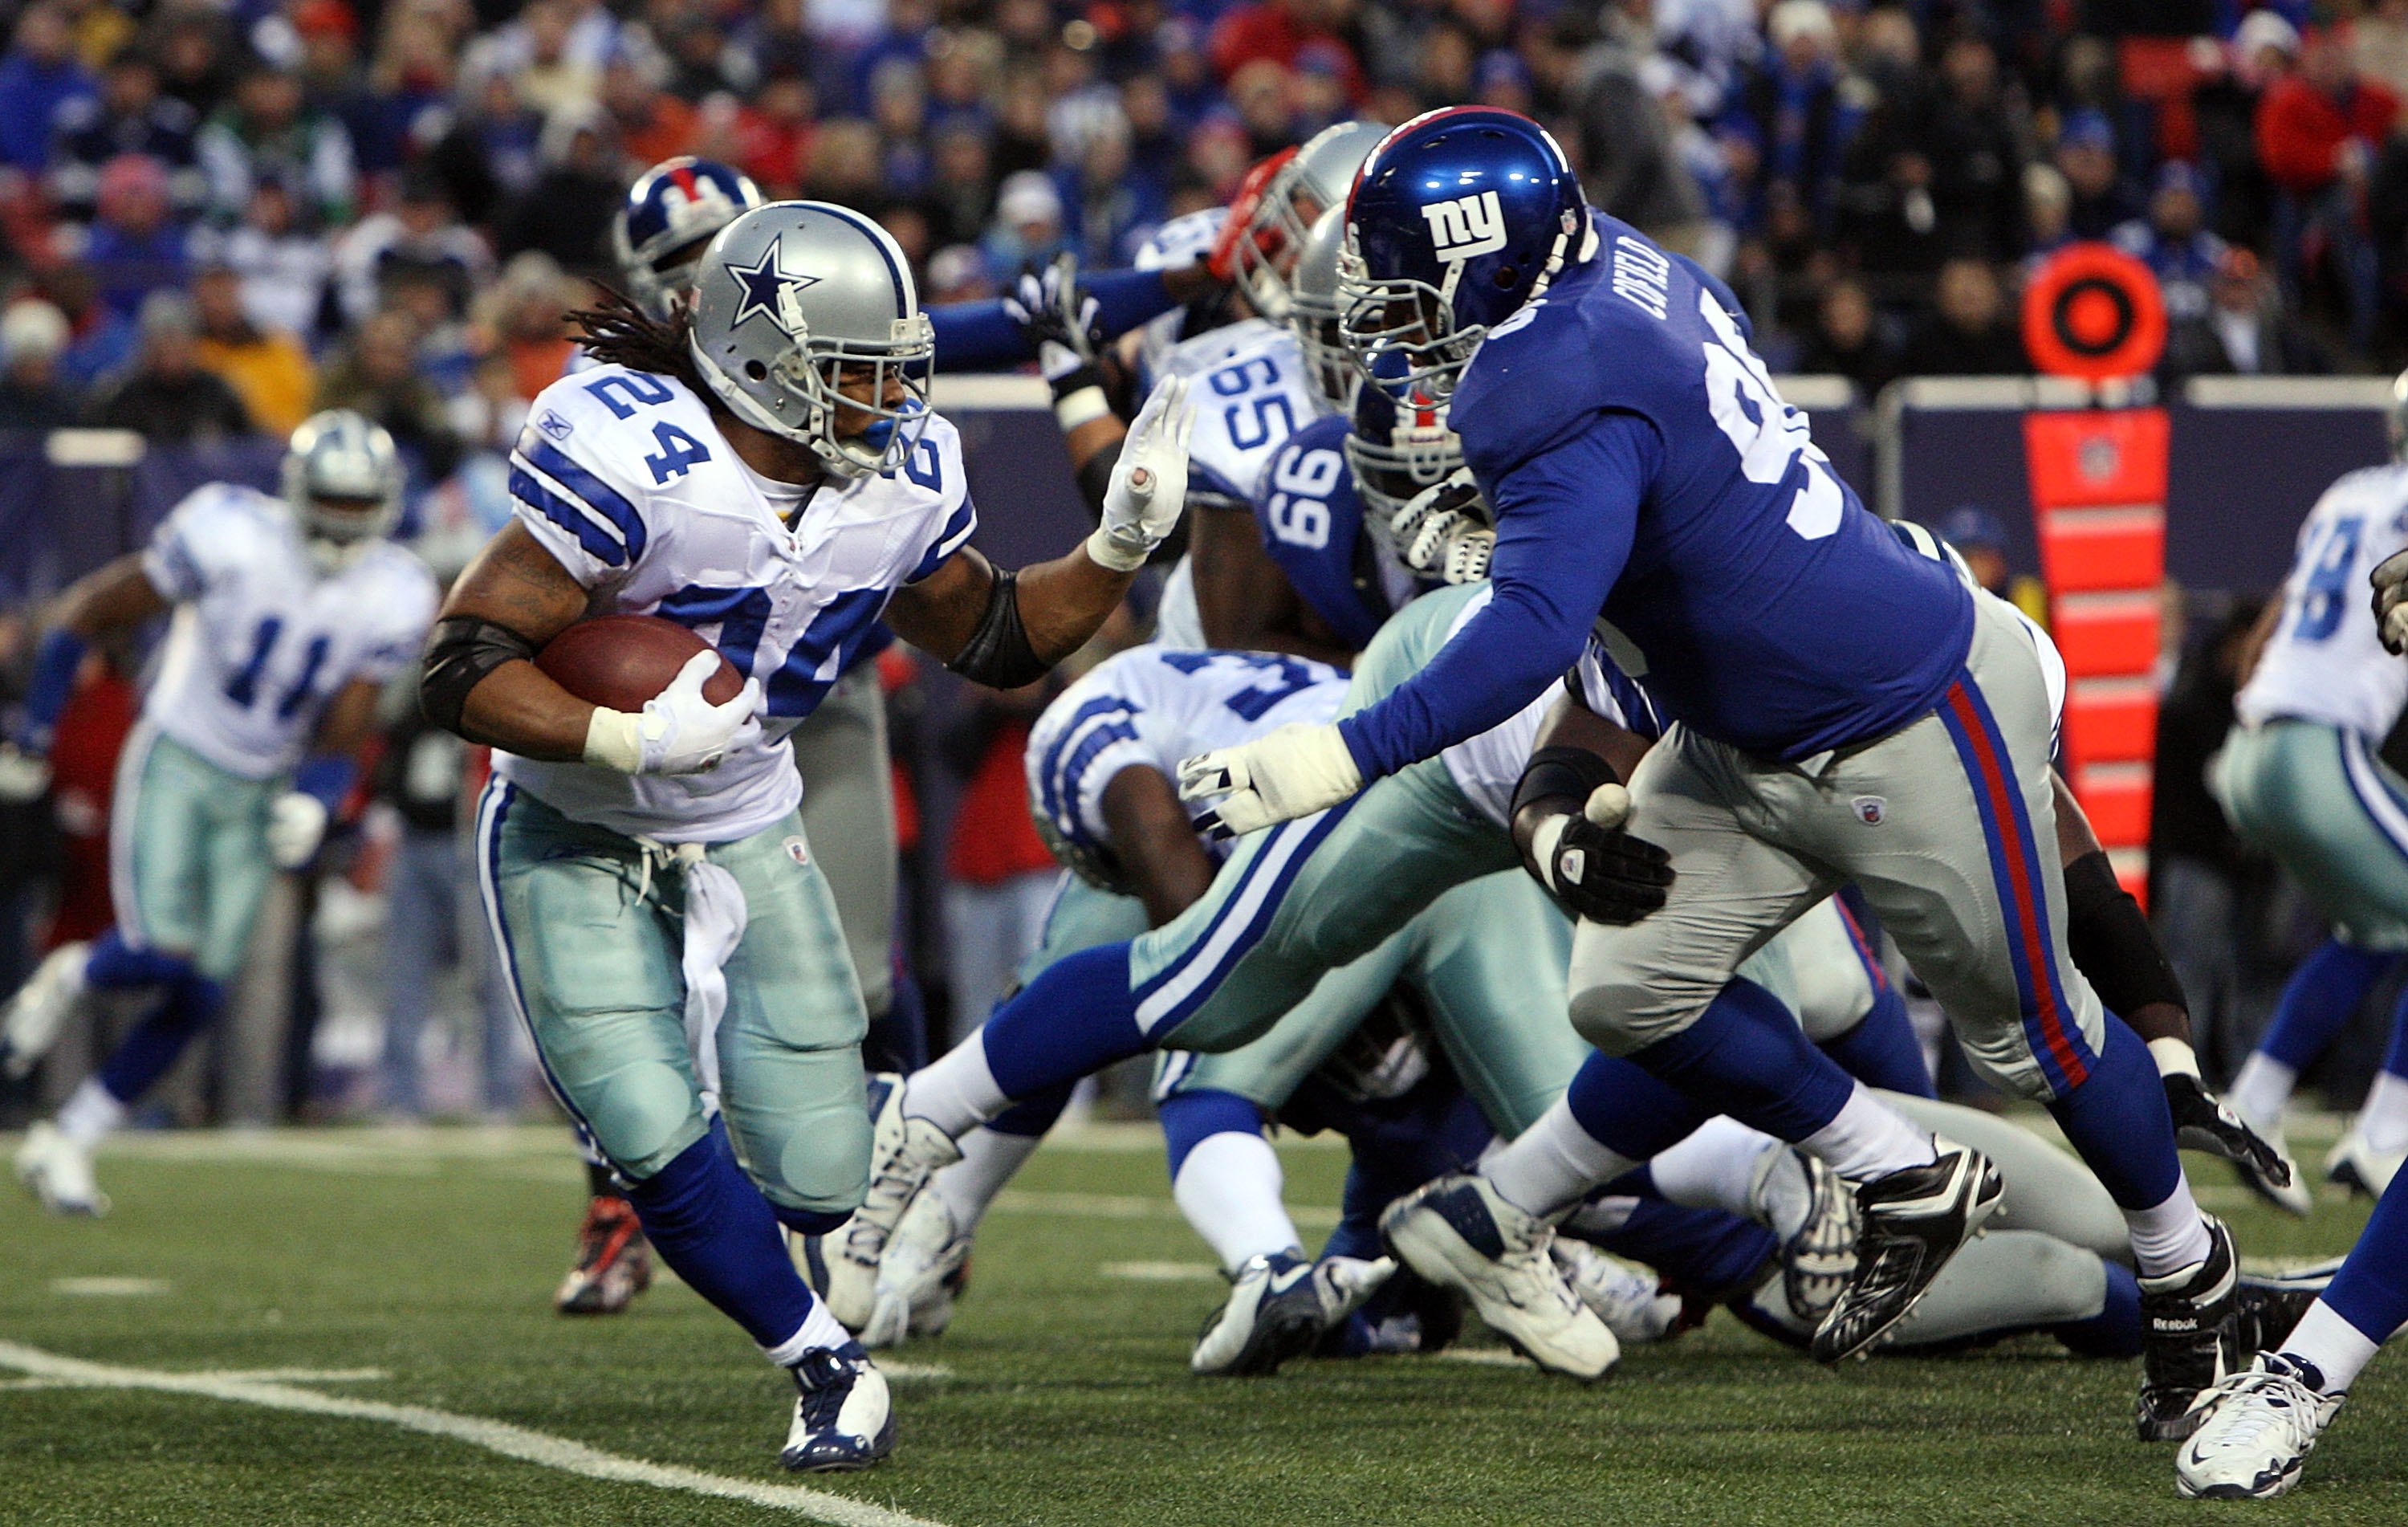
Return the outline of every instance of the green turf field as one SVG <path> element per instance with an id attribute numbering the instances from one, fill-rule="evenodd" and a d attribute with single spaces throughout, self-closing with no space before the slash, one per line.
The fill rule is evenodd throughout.
<path id="1" fill-rule="evenodd" d="M 950 1334 L 896 1354 L 899 1450 L 875 1473 L 799 1489 L 774 1466 L 791 1392 L 732 1327 L 673 1280 L 655 1287 L 627 1317 L 580 1324 L 549 1311 L 579 1210 L 580 1172 L 558 1131 L 135 1136 L 101 1160 L 117 1212 L 101 1223 L 50 1221 L 11 1188 L 0 1218 L 0 1523 L 732 1523 L 801 1520 L 976 1524 L 1600 1523 L 2145 1522 L 2233 1518 L 2324 1524 L 2408 1521 L 2408 1459 L 2399 1446 L 2408 1372 L 2396 1357 L 2368 1376 L 2295 1495 L 2269 1505 L 2206 1505 L 2175 1499 L 2169 1449 L 2130 1440 L 2133 1366 L 2070 1361 L 2042 1340 L 1948 1361 L 1893 1359 L 1827 1373 L 1729 1322 L 1627 1356 L 1612 1381 L 1591 1390 L 1543 1377 L 1492 1347 L 1449 1358 L 1296 1364 L 1270 1381 L 1197 1381 L 1184 1371 L 1189 1338 L 1218 1295 L 1203 1249 L 1168 1204 L 1159 1153 L 1140 1131 L 1103 1132 L 1042 1151 L 984 1228 L 972 1291 Z M 2343 1249 L 2363 1214 L 2334 1203 L 2306 1225 L 2245 1207 L 2214 1162 L 2196 1174 L 2254 1257 Z M 1283 1151 L 1306 1233 L 1326 1228 L 1344 1158 L 1310 1145 Z"/>

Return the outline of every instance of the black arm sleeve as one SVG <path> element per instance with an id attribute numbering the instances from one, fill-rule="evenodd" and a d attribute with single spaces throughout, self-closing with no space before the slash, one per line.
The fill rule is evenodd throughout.
<path id="1" fill-rule="evenodd" d="M 1079 487 L 1092 515 L 1100 523 L 1108 489 L 1125 442 L 1125 438 L 1100 450 L 1079 469 L 1077 475 Z"/>
<path id="2" fill-rule="evenodd" d="M 429 724 L 464 737 L 463 719 L 466 699 L 479 683 L 494 670 L 511 661 L 534 659 L 537 650 L 534 642 L 508 628 L 473 616 L 455 616 L 437 622 L 422 663 L 419 691 L 420 709 Z"/>
<path id="3" fill-rule="evenodd" d="M 971 681 L 1000 689 L 1016 688 L 1043 677 L 1052 668 L 1036 655 L 1030 645 L 1017 605 L 1016 571 L 996 569 L 987 606 L 969 641 L 947 665 L 949 670 Z"/>
<path id="4" fill-rule="evenodd" d="M 1518 781 L 1509 817 L 1517 816 L 1525 807 L 1550 799 L 1568 798 L 1572 800 L 1571 810 L 1581 811 L 1593 792 L 1603 785 L 1621 783 L 1618 773 L 1608 760 L 1586 748 L 1558 745 L 1536 749 Z"/>
<path id="5" fill-rule="evenodd" d="M 2133 897 L 2118 883 L 2105 851 L 2094 851 L 2065 866 L 2063 876 L 2067 894 L 2069 954 L 2112 1013 L 2126 1016 L 2151 1003 L 2170 1003 L 2188 1013 L 2186 996 L 2146 917 Z"/>

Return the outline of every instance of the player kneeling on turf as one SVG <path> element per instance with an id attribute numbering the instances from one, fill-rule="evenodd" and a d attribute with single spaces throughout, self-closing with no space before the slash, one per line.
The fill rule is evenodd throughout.
<path id="1" fill-rule="evenodd" d="M 538 396 L 511 460 L 515 518 L 460 578 L 426 657 L 422 700 L 436 723 L 502 751 L 478 818 L 480 882 L 503 965 L 556 1091 L 619 1174 L 660 1258 L 792 1373 L 800 1394 L 781 1462 L 794 1469 L 861 1469 L 890 1451 L 894 1430 L 883 1379 L 794 1272 L 778 1227 L 824 1233 L 862 1201 L 870 1131 L 859 1053 L 865 1009 L 832 899 L 802 833 L 788 740 L 881 618 L 972 680 L 1010 686 L 1030 682 L 1095 632 L 1177 518 L 1185 476 L 1183 388 L 1159 394 L 1131 431 L 1096 530 L 1081 550 L 1014 575 L 976 553 L 958 434 L 924 401 L 934 343 L 899 250 L 868 218 L 830 204 L 777 202 L 732 222 L 701 256 L 691 304 L 662 322 L 616 298 L 578 317 L 596 366 Z M 537 664 L 539 651 L 584 617 L 653 615 L 689 627 L 715 650 L 675 651 L 676 632 L 580 641 L 579 660 Z"/>

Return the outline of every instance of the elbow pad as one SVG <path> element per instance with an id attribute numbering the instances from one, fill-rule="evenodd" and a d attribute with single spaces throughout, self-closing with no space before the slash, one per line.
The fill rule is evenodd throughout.
<path id="1" fill-rule="evenodd" d="M 2186 1001 L 2179 981 L 2139 904 L 2116 879 L 2105 851 L 2093 851 L 2063 868 L 2068 911 L 2068 945 L 2072 960 L 2112 1012 L 2124 1016 L 2152 1003 L 2169 1002 L 2187 1012 Z"/>
<path id="2" fill-rule="evenodd" d="M 997 569 L 981 622 L 966 646 L 946 665 L 950 670 L 965 678 L 998 689 L 1017 688 L 1043 677 L 1053 666 L 1040 659 L 1031 648 L 1018 608 L 1015 571 Z"/>
<path id="3" fill-rule="evenodd" d="M 511 661 L 535 659 L 536 644 L 510 629 L 474 616 L 458 616 L 437 621 L 422 664 L 418 697 L 422 713 L 434 727 L 466 737 L 462 720 L 469 694 L 489 673 Z"/>

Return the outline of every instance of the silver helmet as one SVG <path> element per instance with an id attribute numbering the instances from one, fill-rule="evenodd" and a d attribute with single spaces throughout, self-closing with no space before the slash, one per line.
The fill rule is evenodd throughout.
<path id="1" fill-rule="evenodd" d="M 389 431 L 351 410 L 335 408 L 310 416 L 294 431 L 281 467 L 282 494 L 322 562 L 339 563 L 368 542 L 389 534 L 400 518 L 405 471 Z"/>
<path id="2" fill-rule="evenodd" d="M 2408 371 L 2403 371 L 2392 383 L 2386 413 L 2386 425 L 2391 453 L 2395 460 L 2408 461 Z"/>
<path id="3" fill-rule="evenodd" d="M 1292 273 L 1292 302 L 1286 322 L 1298 342 L 1307 374 L 1327 409 L 1340 412 L 1350 409 L 1360 380 L 1351 351 L 1344 344 L 1338 267 L 1344 241 L 1344 208 L 1340 205 L 1329 207 L 1311 226 Z"/>
<path id="4" fill-rule="evenodd" d="M 1271 177 L 1234 248 L 1234 278 L 1257 313 L 1275 322 L 1285 321 L 1292 297 L 1290 274 L 1305 246 L 1312 225 L 1328 209 L 1344 206 L 1357 171 L 1389 129 L 1381 123 L 1356 121 L 1334 124 L 1312 137 Z"/>
<path id="5" fill-rule="evenodd" d="M 756 184 L 739 170 L 713 161 L 681 155 L 659 163 L 634 181 L 611 223 L 613 254 L 630 295 L 655 317 L 666 318 L 669 305 L 691 286 L 695 265 L 707 241 L 743 213 L 765 204 Z"/>
<path id="6" fill-rule="evenodd" d="M 1446 409 L 1416 396 L 1409 407 L 1400 407 L 1383 386 L 1358 387 L 1352 405 L 1353 428 L 1341 444 L 1365 511 L 1365 521 L 1377 537 L 1384 537 L 1398 512 L 1424 490 L 1446 480 L 1465 461 L 1460 439 L 1448 425 Z"/>
<path id="7" fill-rule="evenodd" d="M 926 389 L 934 355 L 934 326 L 918 306 L 914 283 L 901 249 L 882 227 L 860 213 L 824 202 L 769 203 L 735 220 L 713 239 L 695 269 L 689 347 L 701 376 L 721 402 L 745 423 L 810 447 L 830 472 L 850 479 L 892 472 L 908 458 L 928 419 Z"/>

